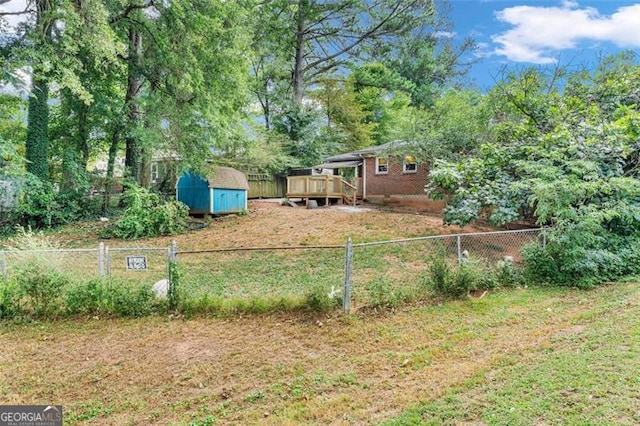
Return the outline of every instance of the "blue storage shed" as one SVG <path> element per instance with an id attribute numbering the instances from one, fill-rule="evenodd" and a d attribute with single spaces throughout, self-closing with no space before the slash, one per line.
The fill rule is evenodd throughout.
<path id="1" fill-rule="evenodd" d="M 248 192 L 249 186 L 245 175 L 234 168 L 218 166 L 205 178 L 192 171 L 184 172 L 179 178 L 176 185 L 176 194 L 177 200 L 182 202 L 188 206 L 191 214 L 219 214 L 236 213 L 248 210 Z"/>

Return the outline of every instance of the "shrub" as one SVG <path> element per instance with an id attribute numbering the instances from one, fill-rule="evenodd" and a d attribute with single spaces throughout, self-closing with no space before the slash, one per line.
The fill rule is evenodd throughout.
<path id="1" fill-rule="evenodd" d="M 46 317 L 58 314 L 61 306 L 61 295 L 63 287 L 67 286 L 69 281 L 65 276 L 56 271 L 43 269 L 40 265 L 36 264 L 20 270 L 16 277 L 16 283 L 18 287 L 26 296 L 36 317 Z"/>
<path id="2" fill-rule="evenodd" d="M 26 227 L 47 228 L 68 223 L 72 221 L 92 215 L 97 212 L 98 204 L 86 202 L 89 191 L 89 186 L 86 177 L 76 177 L 72 188 L 64 188 L 58 191 L 48 182 L 44 182 L 34 175 L 28 173 L 20 177 L 20 194 L 18 198 L 18 202 L 13 208 L 8 216 L 9 221 L 14 224 L 19 224 Z"/>
<path id="3" fill-rule="evenodd" d="M 478 261 L 474 259 L 465 260 L 458 268 L 452 266 L 443 253 L 441 253 L 432 257 L 428 267 L 427 274 L 422 280 L 423 284 L 433 293 L 438 296 L 455 299 L 460 299 L 468 296 L 471 291 L 479 289 L 488 289 L 497 287 L 497 282 L 493 273 L 489 268 L 485 267 Z"/>
<path id="4" fill-rule="evenodd" d="M 4 282 L 7 297 L 16 297 L 18 301 L 25 302 L 20 306 L 26 310 L 31 310 L 35 316 L 49 316 L 59 314 L 59 310 L 62 306 L 61 297 L 62 290 L 69 282 L 68 278 L 60 272 L 59 259 L 45 251 L 58 249 L 59 245 L 49 237 L 40 232 L 33 231 L 30 227 L 26 228 L 17 226 L 15 235 L 7 241 L 6 248 L 12 251 L 19 251 L 20 255 L 12 260 L 13 278 Z"/>
<path id="5" fill-rule="evenodd" d="M 342 298 L 332 291 L 328 291 L 325 285 L 316 285 L 308 292 L 305 298 L 305 305 L 313 311 L 322 312 L 331 311 L 329 310 L 335 309 L 342 305 Z"/>
<path id="6" fill-rule="evenodd" d="M 94 279 L 85 284 L 76 285 L 69 288 L 66 294 L 65 304 L 66 312 L 71 315 L 85 314 L 96 314 L 105 309 L 108 299 L 108 291 L 106 286 L 98 279 Z"/>
<path id="7" fill-rule="evenodd" d="M 640 237 L 631 229 L 628 236 L 619 235 L 591 226 L 586 222 L 577 226 L 570 226 L 554 229 L 548 233 L 546 246 L 542 248 L 541 244 L 532 244 L 525 247 L 523 251 L 523 258 L 525 262 L 525 272 L 527 279 L 534 282 L 565 286 L 574 286 L 580 288 L 590 288 L 600 283 L 614 280 L 640 272 Z"/>
<path id="8" fill-rule="evenodd" d="M 113 225 L 105 229 L 102 236 L 126 239 L 134 239 L 179 233 L 187 229 L 188 207 L 182 203 L 174 200 L 164 201 L 159 195 L 137 186 L 132 186 L 123 193 L 122 200 L 125 206 L 124 215 Z"/>
<path id="9" fill-rule="evenodd" d="M 50 227 L 64 222 L 60 213 L 61 209 L 56 199 L 56 195 L 52 186 L 48 183 L 44 183 L 34 175 L 26 174 L 23 179 L 19 200 L 13 211 L 13 222 L 26 226 L 39 228 L 46 227 Z"/>
<path id="10" fill-rule="evenodd" d="M 402 302 L 410 299 L 412 295 L 408 291 L 404 292 L 400 289 L 394 287 L 390 282 L 383 280 L 377 280 L 370 283 L 367 288 L 370 298 L 369 304 L 373 307 L 386 307 L 393 308 Z"/>
<path id="11" fill-rule="evenodd" d="M 525 278 L 522 271 L 513 261 L 507 260 L 500 260 L 496 265 L 493 274 L 495 280 L 498 287 L 517 287 L 525 284 Z"/>
<path id="12" fill-rule="evenodd" d="M 439 253 L 429 259 L 427 270 L 427 273 L 422 282 L 429 290 L 435 294 L 449 297 L 453 297 L 453 293 L 457 293 L 453 289 L 453 277 L 454 273 L 451 265 L 447 259 L 445 253 Z"/>
<path id="13" fill-rule="evenodd" d="M 0 319 L 9 318 L 15 318 L 21 314 L 22 310 L 21 303 L 22 293 L 16 285 L 14 281 L 3 278 L 0 281 Z"/>
<path id="14" fill-rule="evenodd" d="M 152 290 L 147 286 L 137 286 L 122 284 L 117 284 L 110 287 L 108 295 L 108 309 L 110 313 L 120 317 L 142 317 L 148 315 L 153 312 L 155 296 Z"/>

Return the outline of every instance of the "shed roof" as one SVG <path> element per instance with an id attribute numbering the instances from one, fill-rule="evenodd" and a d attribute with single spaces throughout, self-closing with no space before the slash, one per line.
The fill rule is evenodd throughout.
<path id="1" fill-rule="evenodd" d="M 248 190 L 249 186 L 245 175 L 240 171 L 230 167 L 217 166 L 209 175 L 207 181 L 208 179 L 209 188 L 232 189 L 241 189 Z"/>

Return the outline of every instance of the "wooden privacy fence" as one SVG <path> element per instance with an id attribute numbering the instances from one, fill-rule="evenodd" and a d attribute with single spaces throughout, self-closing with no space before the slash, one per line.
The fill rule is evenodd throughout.
<path id="1" fill-rule="evenodd" d="M 268 174 L 258 173 L 248 173 L 246 174 L 249 187 L 248 194 L 248 198 L 252 199 L 259 198 L 280 198 L 285 197 L 286 191 L 286 177 L 272 176 Z"/>

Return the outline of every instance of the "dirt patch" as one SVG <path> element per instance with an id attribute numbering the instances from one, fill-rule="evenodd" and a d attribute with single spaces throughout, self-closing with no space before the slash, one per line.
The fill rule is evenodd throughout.
<path id="1" fill-rule="evenodd" d="M 244 216 L 232 215 L 218 217 L 210 219 L 199 219 L 207 226 L 177 236 L 148 239 L 144 240 L 144 245 L 155 246 L 165 246 L 175 239 L 181 249 L 188 250 L 227 247 L 319 245 L 343 244 L 350 236 L 355 244 L 359 242 L 434 235 L 495 230 L 485 226 L 467 226 L 463 228 L 443 225 L 441 217 L 414 208 L 400 207 L 395 208 L 367 204 L 357 207 L 321 207 L 317 209 L 308 209 L 301 207 L 284 206 L 279 203 L 260 201 L 250 201 L 248 214 Z M 107 224 L 100 222 L 88 222 L 77 226 L 65 228 L 57 233 L 57 238 L 67 247 L 96 247 L 99 232 Z M 116 240 L 104 240 L 108 246 L 130 246 L 132 242 Z"/>

